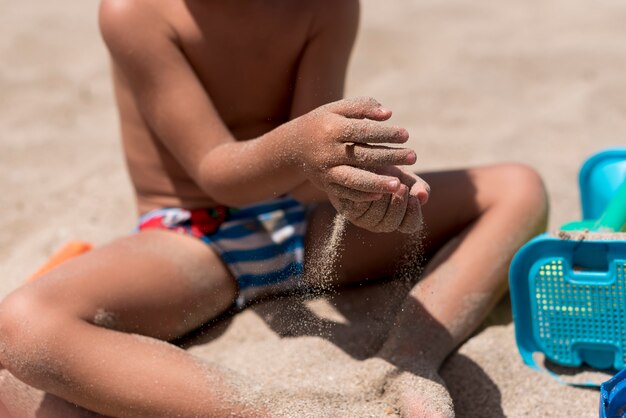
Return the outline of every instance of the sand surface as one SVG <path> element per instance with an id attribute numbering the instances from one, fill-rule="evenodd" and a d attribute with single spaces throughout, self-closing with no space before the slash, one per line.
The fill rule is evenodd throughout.
<path id="1" fill-rule="evenodd" d="M 522 161 L 535 167 L 544 177 L 551 197 L 551 227 L 579 218 L 577 171 L 584 158 L 600 148 L 623 144 L 626 131 L 626 12 L 622 1 L 538 0 L 385 2 L 364 0 L 361 30 L 349 73 L 348 95 L 371 95 L 395 111 L 393 122 L 408 129 L 422 169 L 436 169 L 506 161 Z M 105 51 L 97 34 L 95 1 L 65 0 L 42 2 L 0 0 L 0 208 L 0 298 L 15 288 L 58 247 L 69 239 L 83 239 L 99 245 L 127 232 L 134 226 L 134 209 L 119 140 Z M 198 337 L 190 351 L 210 361 L 220 361 L 257 386 L 276 411 L 285 416 L 340 417 L 394 416 L 394 411 L 368 394 L 367 377 L 358 376 L 360 363 L 375 351 L 388 325 L 388 306 L 394 306 L 383 286 L 347 290 L 340 294 L 305 302 L 295 298 L 257 305 Z M 598 392 L 564 386 L 524 366 L 516 350 L 513 327 L 506 303 L 501 305 L 486 327 L 449 359 L 442 373 L 453 395 L 459 417 L 597 417 Z"/>

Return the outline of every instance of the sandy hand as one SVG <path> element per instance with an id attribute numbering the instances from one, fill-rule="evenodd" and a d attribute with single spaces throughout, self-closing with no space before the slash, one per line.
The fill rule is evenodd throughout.
<path id="1" fill-rule="evenodd" d="M 408 140 L 408 133 L 405 129 L 386 125 L 382 123 L 391 117 L 391 111 L 384 109 L 376 100 L 369 98 L 356 98 L 343 100 L 324 105 L 293 121 L 297 129 L 296 137 L 298 142 L 295 155 L 307 178 L 316 186 L 339 197 L 348 198 L 355 201 L 373 201 L 385 194 L 396 193 L 400 184 L 396 177 L 374 172 L 384 167 L 399 165 L 410 165 L 416 162 L 416 154 L 411 149 L 390 147 L 379 144 L 402 144 Z"/>
<path id="2" fill-rule="evenodd" d="M 359 200 L 359 195 L 354 195 L 348 186 L 340 186 L 347 190 L 339 189 L 338 193 L 334 193 L 332 187 L 328 197 L 336 210 L 352 223 L 362 228 L 375 232 L 391 232 L 398 231 L 406 233 L 413 233 L 421 228 L 422 220 L 421 206 L 426 203 L 430 191 L 427 183 L 417 176 L 411 173 L 394 166 L 389 166 L 375 170 L 378 175 L 393 177 L 399 184 L 395 192 L 382 194 L 378 200 L 370 201 Z"/>

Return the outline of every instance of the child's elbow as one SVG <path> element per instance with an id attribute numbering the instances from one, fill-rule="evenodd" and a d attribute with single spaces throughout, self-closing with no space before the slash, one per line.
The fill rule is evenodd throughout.
<path id="1" fill-rule="evenodd" d="M 211 195 L 211 197 L 217 204 L 225 206 L 232 208 L 240 208 L 248 206 L 256 202 L 241 196 L 243 195 L 240 194 L 222 193 L 218 195 Z"/>
<path id="2" fill-rule="evenodd" d="M 236 187 L 231 182 L 223 180 L 215 176 L 211 176 L 211 179 L 203 179 L 201 182 L 201 188 L 210 198 L 218 204 L 230 207 L 242 207 L 250 204 L 250 199 Z"/>

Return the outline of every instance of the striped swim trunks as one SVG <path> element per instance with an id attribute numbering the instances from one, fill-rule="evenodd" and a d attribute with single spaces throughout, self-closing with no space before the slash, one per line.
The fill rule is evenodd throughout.
<path id="1" fill-rule="evenodd" d="M 153 228 L 170 230 L 190 235 L 202 240 L 216 251 L 235 278 L 239 287 L 237 306 L 242 307 L 252 300 L 278 293 L 295 290 L 303 286 L 301 279 L 303 271 L 304 247 L 308 208 L 291 198 L 285 197 L 238 209 L 221 206 L 205 209 L 164 208 L 151 211 L 141 216 L 137 229 L 142 230 Z"/>

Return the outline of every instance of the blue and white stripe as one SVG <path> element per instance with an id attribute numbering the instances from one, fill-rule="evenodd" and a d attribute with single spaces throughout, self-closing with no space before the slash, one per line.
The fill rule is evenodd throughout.
<path id="1" fill-rule="evenodd" d="M 238 209 L 228 209 L 228 217 L 213 234 L 204 235 L 201 239 L 215 250 L 236 279 L 240 290 L 237 304 L 242 307 L 247 301 L 281 291 L 289 290 L 301 286 L 301 276 L 303 272 L 304 244 L 307 221 L 307 208 L 292 198 L 281 198 Z M 144 215 L 139 221 L 145 222 L 155 217 L 163 218 L 163 226 L 172 229 L 179 228 L 188 231 L 191 214 L 189 210 L 178 208 L 164 208 L 152 211 Z"/>
<path id="2" fill-rule="evenodd" d="M 290 198 L 285 198 L 240 209 L 233 213 L 215 233 L 205 237 L 205 242 L 214 247 L 237 280 L 240 292 L 238 303 L 241 306 L 249 300 L 267 295 L 273 292 L 284 290 L 299 286 L 301 276 L 303 271 L 305 234 L 306 230 L 306 208 L 298 202 Z"/>

